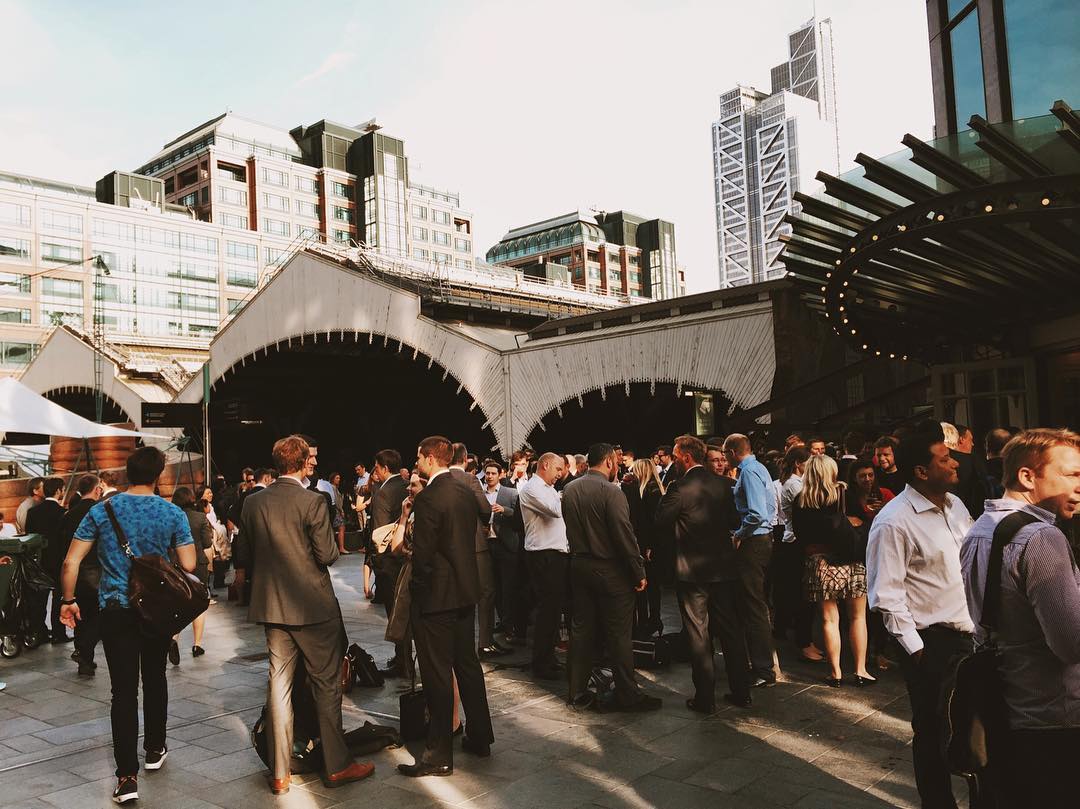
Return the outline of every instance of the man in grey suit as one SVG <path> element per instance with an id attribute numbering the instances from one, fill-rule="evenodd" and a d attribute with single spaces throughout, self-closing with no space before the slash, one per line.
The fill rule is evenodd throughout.
<path id="1" fill-rule="evenodd" d="M 647 585 L 643 563 L 630 519 L 626 497 L 614 482 L 618 471 L 615 452 L 610 444 L 599 443 L 590 447 L 587 458 L 589 473 L 570 482 L 563 491 L 562 510 L 571 557 L 572 614 L 569 665 L 570 704 L 575 707 L 598 706 L 595 694 L 586 688 L 592 669 L 595 648 L 607 648 L 615 680 L 615 709 L 626 711 L 647 711 L 662 708 L 662 700 L 643 693 L 634 679 L 632 628 L 636 594 L 644 591 Z"/>
<path id="2" fill-rule="evenodd" d="M 248 619 L 264 625 L 269 655 L 269 685 L 268 706 L 273 767 L 271 789 L 275 796 L 289 792 L 293 723 L 292 688 L 298 659 L 302 657 L 314 698 L 325 766 L 322 782 L 330 789 L 371 776 L 374 766 L 353 761 L 346 745 L 342 723 L 340 674 L 345 640 L 340 609 L 327 568 L 338 559 L 338 550 L 322 495 L 304 488 L 301 480 L 314 474 L 315 459 L 306 441 L 294 435 L 275 442 L 272 456 L 281 476 L 274 484 L 247 497 L 240 517 L 242 533 L 249 538 L 252 556 L 261 574 L 253 580 Z"/>
<path id="3" fill-rule="evenodd" d="M 503 470 L 499 461 L 488 459 L 484 466 L 484 493 L 492 509 L 489 534 L 490 546 L 495 573 L 496 604 L 499 620 L 494 630 L 524 636 L 525 623 L 520 614 L 519 581 L 518 569 L 523 556 L 523 535 L 518 490 L 502 484 Z"/>

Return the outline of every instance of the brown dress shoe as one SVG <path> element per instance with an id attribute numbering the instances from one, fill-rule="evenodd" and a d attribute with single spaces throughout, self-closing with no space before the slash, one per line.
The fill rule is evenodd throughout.
<path id="1" fill-rule="evenodd" d="M 359 781 L 371 776 L 374 772 L 374 764 L 359 762 L 354 762 L 342 771 L 331 774 L 325 774 L 322 779 L 323 784 L 329 788 L 336 788 L 352 782 Z"/>
<path id="2" fill-rule="evenodd" d="M 289 793 L 291 777 L 290 775 L 286 775 L 283 779 L 270 779 L 270 786 L 273 796 L 281 795 Z"/>

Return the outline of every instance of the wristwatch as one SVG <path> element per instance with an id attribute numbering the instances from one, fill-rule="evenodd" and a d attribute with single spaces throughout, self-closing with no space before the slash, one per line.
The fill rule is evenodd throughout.
<path id="1" fill-rule="evenodd" d="M 63 606 L 68 606 L 76 604 L 77 600 L 74 598 L 70 600 L 65 599 L 61 598 L 58 602 Z"/>

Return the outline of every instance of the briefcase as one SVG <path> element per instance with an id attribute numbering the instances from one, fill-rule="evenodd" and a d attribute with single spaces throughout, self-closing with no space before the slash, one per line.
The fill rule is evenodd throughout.
<path id="1" fill-rule="evenodd" d="M 641 640 L 637 639 L 633 640 L 634 667 L 641 669 L 655 669 L 665 667 L 670 663 L 670 656 L 668 643 L 663 636 L 658 635 L 650 638 Z"/>
<path id="2" fill-rule="evenodd" d="M 403 741 L 412 741 L 426 738 L 428 730 L 429 719 L 426 702 L 422 687 L 414 687 L 410 690 L 401 694 L 399 698 L 400 736 Z"/>

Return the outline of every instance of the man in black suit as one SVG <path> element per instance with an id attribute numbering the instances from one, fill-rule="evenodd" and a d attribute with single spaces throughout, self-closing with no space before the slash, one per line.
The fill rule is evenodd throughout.
<path id="1" fill-rule="evenodd" d="M 596 649 L 606 647 L 615 678 L 615 709 L 629 711 L 659 710 L 663 701 L 642 692 L 634 679 L 632 628 L 636 594 L 645 591 L 647 584 L 643 563 L 629 516 L 628 503 L 620 488 L 614 482 L 618 471 L 615 453 L 610 444 L 601 443 L 591 446 L 588 453 L 588 474 L 567 484 L 563 491 L 562 510 L 571 557 L 572 618 L 569 663 L 569 700 L 572 706 L 584 707 L 596 705 L 596 695 L 586 689 Z"/>
<path id="2" fill-rule="evenodd" d="M 398 764 L 399 772 L 410 777 L 453 774 L 452 725 L 453 681 L 456 677 L 462 707 L 468 720 L 462 745 L 466 751 L 486 758 L 494 739 L 482 669 L 476 652 L 474 622 L 480 587 L 475 548 L 477 505 L 471 488 L 447 470 L 454 456 L 452 443 L 441 435 L 424 439 L 418 447 L 417 469 L 429 482 L 425 489 L 415 496 L 413 508 L 412 594 L 412 626 L 430 719 L 425 752 L 413 765 Z"/>
<path id="3" fill-rule="evenodd" d="M 96 644 L 100 638 L 99 623 L 98 594 L 101 572 L 95 540 L 89 552 L 81 562 L 75 588 L 75 597 L 81 607 L 81 617 L 74 630 L 74 651 L 72 657 L 78 664 L 78 675 L 89 677 L 95 676 L 97 665 L 94 661 Z M 104 485 L 97 475 L 87 474 L 80 477 L 77 484 L 77 492 L 79 496 L 63 518 L 60 531 L 63 545 L 69 548 L 75 532 L 82 520 L 103 494 Z"/>
<path id="4" fill-rule="evenodd" d="M 383 449 L 376 454 L 370 478 L 372 485 L 370 531 L 398 522 L 401 516 L 402 504 L 408 495 L 407 486 L 398 473 L 401 466 L 401 455 L 397 450 Z M 366 561 L 375 574 L 379 600 L 383 604 L 388 620 L 393 610 L 398 576 L 400 572 L 402 563 L 398 557 L 386 552 Z M 411 677 L 414 670 L 410 646 L 399 642 L 395 647 L 395 656 L 388 661 L 384 674 L 391 677 Z"/>
<path id="5" fill-rule="evenodd" d="M 316 708 L 325 768 L 322 780 L 331 789 L 368 777 L 375 770 L 371 764 L 354 762 L 345 742 L 341 713 L 342 690 L 340 672 L 345 649 L 341 613 L 327 568 L 338 559 L 338 550 L 323 497 L 304 488 L 302 479 L 313 475 L 315 459 L 303 438 L 291 435 L 274 443 L 273 459 L 281 475 L 274 484 L 246 498 L 241 516 L 241 530 L 248 538 L 260 576 L 253 578 L 249 620 L 264 625 L 269 655 L 269 687 L 268 704 L 272 766 L 271 791 L 276 795 L 289 792 L 293 721 L 292 690 L 297 661 L 302 657 Z"/>
<path id="6" fill-rule="evenodd" d="M 63 495 L 65 484 L 61 478 L 47 478 L 43 485 L 44 500 L 29 510 L 26 520 L 26 532 L 41 534 L 47 542 L 42 555 L 42 561 L 45 572 L 57 583 L 53 592 L 52 607 L 49 611 L 51 619 L 51 643 L 62 644 L 71 640 L 59 620 L 60 600 L 59 584 L 61 568 L 67 553 L 67 545 L 62 537 L 61 527 L 66 511 L 61 502 Z M 40 606 L 41 629 L 44 629 L 44 621 L 46 606 L 43 599 Z"/>
<path id="7" fill-rule="evenodd" d="M 694 436 L 684 435 L 676 439 L 673 451 L 675 461 L 684 472 L 680 478 L 671 483 L 661 501 L 656 516 L 657 529 L 673 537 L 679 602 L 690 649 L 695 696 L 686 702 L 690 710 L 710 714 L 715 708 L 714 688 L 715 684 L 713 635 L 718 636 L 724 658 L 730 691 L 723 699 L 744 708 L 751 704 L 748 670 L 742 627 L 736 606 L 737 560 L 731 532 L 740 524 L 733 493 L 734 482 L 730 478 L 716 475 L 703 466 L 707 451 L 706 445 Z"/>
<path id="8" fill-rule="evenodd" d="M 510 650 L 496 643 L 494 639 L 495 607 L 496 588 L 494 566 L 489 542 L 492 507 L 483 492 L 483 488 L 476 476 L 465 469 L 468 453 L 464 443 L 453 443 L 453 458 L 448 472 L 472 491 L 476 509 L 477 523 L 474 535 L 474 542 L 480 589 L 477 609 L 479 654 L 482 659 L 507 654 Z"/>

